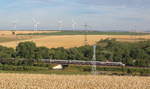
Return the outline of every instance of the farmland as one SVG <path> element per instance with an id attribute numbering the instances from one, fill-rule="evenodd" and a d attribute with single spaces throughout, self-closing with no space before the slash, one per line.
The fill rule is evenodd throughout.
<path id="1" fill-rule="evenodd" d="M 149 78 L 150 71 L 149 67 L 143 67 L 145 66 L 149 66 L 149 41 L 141 43 L 127 43 L 130 42 L 141 41 L 145 40 L 150 39 L 150 34 L 121 34 L 99 34 L 91 33 L 87 35 L 88 43 L 91 45 L 98 41 L 99 41 L 97 48 L 98 53 L 97 58 L 98 61 L 107 61 L 108 59 L 111 61 L 119 61 L 123 59 L 123 62 L 128 65 L 126 67 L 104 66 L 97 66 L 97 71 L 98 75 L 91 75 L 91 66 L 87 65 L 83 66 L 79 65 L 70 65 L 62 70 L 52 70 L 52 66 L 56 65 L 44 63 L 36 59 L 44 59 L 48 58 L 57 59 L 71 59 L 86 60 L 91 60 L 92 56 L 91 50 L 92 46 L 84 46 L 84 38 L 84 34 L 68 33 L 55 34 L 58 32 L 54 32 L 50 33 L 48 32 L 42 33 L 44 32 L 35 33 L 31 31 L 29 32 L 22 32 L 15 33 L 18 35 L 13 35 L 10 31 L 10 34 L 0 34 L 0 45 L 7 46 L 5 47 L 1 47 L 1 52 L 0 54 L 2 58 L 0 66 L 0 89 L 149 89 L 150 87 L 150 76 Z M 56 48 L 61 47 L 69 48 L 71 49 L 65 49 L 61 48 L 55 49 L 47 49 L 50 48 Z M 25 41 L 32 41 L 36 43 L 36 45 L 31 42 L 23 42 Z M 49 48 L 41 48 L 38 46 L 45 46 Z M 17 58 L 25 58 L 25 60 L 20 60 Z M 109 39 L 111 40 L 105 38 L 114 38 L 118 40 Z M 14 49 L 5 48 L 7 47 L 13 47 Z M 17 48 L 15 46 L 21 44 Z M 71 47 L 78 47 L 80 48 L 73 48 Z M 142 58 L 142 60 L 138 60 Z M 105 39 L 107 40 L 100 40 Z M 146 43 L 146 48 L 145 46 Z M 79 47 L 80 46 L 84 47 Z"/>
<path id="2" fill-rule="evenodd" d="M 4 30 L 0 30 L 0 34 L 1 36 L 8 35 L 6 36 L 10 35 L 14 35 L 11 33 L 15 32 L 15 34 L 28 34 L 41 33 L 48 33 L 59 32 L 57 31 L 36 31 L 30 30 L 26 30 L 18 31 L 20 30 L 17 31 L 13 30 L 15 31 L 11 30 L 13 31 Z"/>
<path id="3" fill-rule="evenodd" d="M 113 32 L 109 31 L 111 32 L 96 31 L 87 31 L 83 30 L 85 31 L 58 31 L 54 32 L 56 31 L 50 32 L 40 32 L 34 33 L 36 32 L 30 33 L 18 33 L 18 35 L 84 35 L 86 31 L 87 36 L 88 35 L 149 35 L 150 33 L 146 33 L 142 32 L 144 33 L 140 32 Z"/>
<path id="4" fill-rule="evenodd" d="M 32 41 L 36 43 L 38 47 L 39 46 L 45 46 L 49 48 L 53 48 L 62 47 L 66 48 L 77 47 L 84 45 L 84 32 L 76 32 L 70 31 L 66 32 L 50 31 L 16 31 L 16 34 L 18 35 L 12 35 L 12 31 L 1 31 L 0 38 L 0 45 L 7 46 L 7 47 L 11 47 L 15 48 L 18 43 L 21 42 L 28 41 Z M 111 32 L 113 33 L 105 32 L 88 32 L 88 36 L 87 37 L 89 46 L 90 45 L 91 45 L 98 41 L 102 39 L 110 38 L 114 38 L 120 41 L 126 41 L 130 42 L 139 41 L 147 39 L 150 39 L 150 35 L 145 33 L 136 33 L 118 32 Z"/>
<path id="5" fill-rule="evenodd" d="M 56 31 L 9 31 L 1 30 L 0 33 L 0 43 L 6 42 L 10 42 L 15 41 L 13 42 L 24 40 L 29 40 L 34 38 L 38 38 L 42 36 L 31 36 L 33 35 L 27 36 L 22 36 L 24 35 L 20 36 L 16 35 L 17 34 L 26 34 L 33 33 L 31 34 L 36 33 L 45 33 L 50 32 L 48 33 L 58 32 Z"/>
<path id="6" fill-rule="evenodd" d="M 0 74 L 0 88 L 3 89 L 149 89 L 150 87 L 150 77 L 140 77 L 122 76 L 107 76 L 99 75 L 101 76 L 91 75 L 54 75 L 34 74 L 9 74 L 4 73 Z"/>

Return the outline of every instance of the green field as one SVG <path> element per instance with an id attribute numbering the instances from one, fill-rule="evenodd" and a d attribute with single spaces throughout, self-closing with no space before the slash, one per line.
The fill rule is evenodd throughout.
<path id="1" fill-rule="evenodd" d="M 91 35 L 149 35 L 150 33 L 143 33 L 129 32 L 109 32 L 95 31 L 86 31 L 88 32 L 82 31 L 61 31 L 61 32 L 47 33 L 36 33 L 22 34 L 16 34 L 19 35 L 86 35 L 84 34 Z"/>
<path id="2" fill-rule="evenodd" d="M 52 70 L 51 68 L 53 65 L 46 64 L 46 66 L 22 66 L 6 65 L 0 65 L 0 73 L 20 73 L 35 74 L 67 74 L 68 75 L 72 74 L 70 75 L 82 74 L 80 75 L 85 74 L 83 75 L 88 74 L 92 74 L 91 71 L 91 66 L 87 65 L 86 66 L 74 65 L 70 65 L 62 70 Z M 98 74 L 105 75 L 149 75 L 150 73 L 150 68 L 146 68 L 130 67 L 124 67 L 126 68 L 121 67 L 105 66 L 98 66 L 97 69 Z"/>

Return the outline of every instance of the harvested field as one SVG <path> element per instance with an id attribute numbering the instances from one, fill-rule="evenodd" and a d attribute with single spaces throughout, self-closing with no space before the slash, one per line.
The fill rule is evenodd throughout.
<path id="1" fill-rule="evenodd" d="M 14 41 L 0 42 L 0 45 L 7 46 L 7 47 L 11 47 L 15 48 L 16 46 L 19 42 L 30 41 L 34 41 L 37 45 L 38 46 L 45 46 L 49 48 L 66 47 L 64 48 L 78 47 L 84 45 L 84 35 L 70 35 L 54 36 L 39 36 L 41 35 L 35 36 L 37 35 L 33 36 L 27 36 L 29 35 L 23 37 L 30 37 L 32 38 L 19 40 Z M 87 36 L 88 42 L 91 45 L 95 43 L 95 42 L 100 40 L 102 39 L 111 38 L 115 38 L 120 41 L 125 41 L 132 42 L 140 40 L 149 39 L 150 39 L 150 35 L 137 36 L 127 35 L 123 36 L 125 35 L 89 35 Z M 19 35 L 18 38 L 19 39 Z"/>
<path id="2" fill-rule="evenodd" d="M 15 34 L 23 34 L 36 33 L 46 33 L 57 32 L 59 31 L 31 31 L 33 30 L 29 31 L 24 30 L 26 31 L 9 31 L 5 30 L 7 31 L 1 30 L 0 32 L 0 36 L 11 35 L 13 35 L 13 32 L 15 32 Z"/>
<path id="3" fill-rule="evenodd" d="M 150 77 L 142 77 L 120 76 L 106 76 L 98 75 L 100 76 L 84 75 L 51 75 L 33 74 L 0 74 L 0 89 L 150 89 Z"/>
<path id="4" fill-rule="evenodd" d="M 10 36 L 0 36 L 0 43 L 7 42 L 15 41 L 24 40 L 35 38 L 39 37 L 37 36 L 33 36 L 35 37 L 31 36 L 19 36 L 11 35 L 13 36 L 8 35 Z"/>

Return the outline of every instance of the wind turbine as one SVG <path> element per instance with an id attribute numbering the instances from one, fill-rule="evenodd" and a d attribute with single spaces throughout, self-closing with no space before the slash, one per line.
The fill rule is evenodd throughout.
<path id="1" fill-rule="evenodd" d="M 72 20 L 72 29 L 73 31 L 76 30 L 76 26 L 77 24 L 74 20 L 73 18 Z"/>
<path id="2" fill-rule="evenodd" d="M 62 30 L 63 22 L 64 21 L 60 20 L 58 22 L 59 30 L 61 31 Z"/>
<path id="3" fill-rule="evenodd" d="M 37 20 L 33 18 L 32 21 L 33 19 L 34 26 L 33 24 L 34 28 L 34 31 L 37 31 L 38 29 L 39 24 L 40 24 Z"/>
<path id="4" fill-rule="evenodd" d="M 16 30 L 17 26 L 17 20 L 15 20 L 12 22 L 13 28 L 13 30 Z"/>

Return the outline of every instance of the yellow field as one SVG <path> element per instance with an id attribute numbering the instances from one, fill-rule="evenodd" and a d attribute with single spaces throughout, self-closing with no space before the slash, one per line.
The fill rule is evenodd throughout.
<path id="1" fill-rule="evenodd" d="M 32 41 L 36 43 L 38 47 L 39 46 L 45 46 L 49 48 L 53 48 L 62 47 L 66 48 L 77 47 L 84 45 L 84 35 L 65 35 L 61 36 L 63 35 L 57 36 L 28 36 L 30 35 L 20 36 L 12 35 L 12 31 L 0 31 L 0 45 L 4 46 L 11 47 L 15 48 L 18 43 L 21 42 L 28 41 Z M 123 35 L 89 35 L 87 36 L 88 42 L 88 44 L 91 45 L 98 41 L 102 39 L 111 38 L 115 38 L 120 41 L 126 41 L 133 42 L 137 39 L 150 39 L 150 35 L 139 36 Z M 14 33 L 18 34 L 23 33 L 21 34 L 32 33 L 41 33 L 46 32 L 44 33 L 49 32 L 58 32 L 56 31 L 17 31 Z"/>
<path id="2" fill-rule="evenodd" d="M 15 32 L 15 34 L 22 34 L 35 33 L 45 33 L 50 32 L 48 33 L 53 32 L 59 32 L 57 31 L 25 31 L 27 30 L 23 31 L 9 31 L 5 30 L 7 31 L 2 30 L 1 32 L 0 30 L 0 36 L 8 35 L 12 35 L 12 32 Z"/>
<path id="3" fill-rule="evenodd" d="M 106 76 L 98 75 L 100 76 L 84 75 L 51 75 L 33 74 L 0 74 L 0 89 L 150 89 L 150 77 L 138 77 L 120 76 Z"/>
<path id="4" fill-rule="evenodd" d="M 18 36 L 15 38 L 13 39 L 18 39 L 13 41 L 4 42 L 0 42 L 0 45 L 7 46 L 7 47 L 11 47 L 15 48 L 16 46 L 19 42 L 30 41 L 34 41 L 37 45 L 38 46 L 45 46 L 49 48 L 63 47 L 67 48 L 74 47 L 78 47 L 84 45 L 84 36 L 82 35 L 66 35 L 62 36 Z M 93 44 L 97 41 L 101 40 L 102 39 L 111 38 L 115 38 L 121 41 L 134 41 L 136 39 L 140 39 L 138 38 L 143 39 L 150 39 L 150 36 L 149 35 L 141 36 L 136 36 L 136 37 L 135 39 L 135 36 L 131 36 L 117 35 L 111 35 L 113 36 L 109 35 L 88 35 L 88 42 L 90 45 Z M 19 39 L 21 38 L 25 38 L 24 39 L 18 40 Z M 10 37 L 12 37 L 11 35 Z"/>

